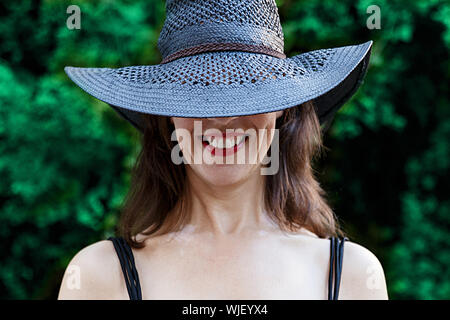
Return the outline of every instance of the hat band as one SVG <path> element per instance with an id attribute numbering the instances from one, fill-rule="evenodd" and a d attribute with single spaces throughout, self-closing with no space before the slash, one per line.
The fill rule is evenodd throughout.
<path id="1" fill-rule="evenodd" d="M 231 50 L 236 51 L 243 51 L 256 53 L 260 53 L 276 57 L 277 58 L 285 59 L 286 55 L 285 54 L 275 50 L 262 45 L 255 45 L 239 43 L 208 43 L 180 50 L 174 53 L 167 56 L 162 60 L 160 64 L 164 64 L 179 58 L 188 56 L 200 53 L 216 51 L 227 51 Z"/>

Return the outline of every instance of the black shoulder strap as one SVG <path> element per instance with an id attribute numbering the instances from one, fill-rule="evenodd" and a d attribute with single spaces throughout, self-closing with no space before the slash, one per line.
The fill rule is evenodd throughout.
<path id="1" fill-rule="evenodd" d="M 328 289 L 328 300 L 338 300 L 340 281 L 341 277 L 342 265 L 344 249 L 344 244 L 345 240 L 350 240 L 346 237 L 341 239 L 334 237 L 330 237 L 330 267 Z M 334 272 L 334 291 L 333 288 L 333 270 Z"/>
<path id="2" fill-rule="evenodd" d="M 134 257 L 131 249 L 127 242 L 121 237 L 110 237 L 107 239 L 112 241 L 117 254 L 119 258 L 121 267 L 123 272 L 130 300 L 142 300 L 142 297 L 139 279 L 135 264 Z"/>

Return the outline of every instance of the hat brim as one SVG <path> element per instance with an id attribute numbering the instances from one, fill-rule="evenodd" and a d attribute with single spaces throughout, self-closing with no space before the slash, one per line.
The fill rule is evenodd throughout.
<path id="1" fill-rule="evenodd" d="M 321 124 L 329 123 L 338 109 L 352 96 L 361 84 L 367 70 L 373 41 L 369 41 L 363 44 L 311 51 L 288 58 L 282 59 L 262 54 L 241 51 L 209 52 L 181 58 L 164 64 L 115 68 L 91 68 L 65 67 L 65 71 L 71 80 L 89 94 L 109 105 L 139 130 L 143 131 L 142 113 L 166 116 L 198 118 L 240 116 L 257 114 L 277 111 L 296 106 L 314 99 L 317 114 Z"/>

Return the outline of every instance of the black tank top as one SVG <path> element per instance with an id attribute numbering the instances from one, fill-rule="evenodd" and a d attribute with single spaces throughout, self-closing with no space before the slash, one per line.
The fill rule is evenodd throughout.
<path id="1" fill-rule="evenodd" d="M 122 237 L 110 237 L 107 239 L 112 241 L 115 249 L 120 261 L 120 263 L 124 276 L 128 293 L 131 300 L 142 300 L 142 295 L 138 273 L 136 268 L 133 254 L 131 248 Z M 338 300 L 340 282 L 342 267 L 344 244 L 345 240 L 349 240 L 346 237 L 342 238 L 330 237 L 330 263 L 328 287 L 328 300 Z"/>

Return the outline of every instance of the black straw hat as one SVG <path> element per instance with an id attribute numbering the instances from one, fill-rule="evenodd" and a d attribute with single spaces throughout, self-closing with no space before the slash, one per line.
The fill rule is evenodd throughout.
<path id="1" fill-rule="evenodd" d="M 76 84 L 91 95 L 109 104 L 123 117 L 141 131 L 143 127 L 141 113 L 168 116 L 204 118 L 249 115 L 277 111 L 296 106 L 313 99 L 320 122 L 328 127 L 336 112 L 355 92 L 360 85 L 368 67 L 372 41 L 355 45 L 311 51 L 287 58 L 284 53 L 284 37 L 275 0 L 167 0 L 166 5 L 166 19 L 158 41 L 158 46 L 163 58 L 160 64 L 117 68 L 88 68 L 66 67 L 65 71 Z"/>

